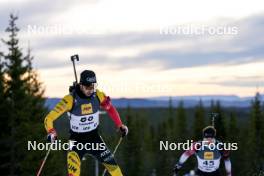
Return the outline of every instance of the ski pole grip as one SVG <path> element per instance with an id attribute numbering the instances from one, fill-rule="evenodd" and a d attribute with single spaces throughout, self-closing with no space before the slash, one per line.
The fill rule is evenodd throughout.
<path id="1" fill-rule="evenodd" d="M 74 54 L 76 55 L 71 56 L 71 61 L 74 62 L 74 60 L 79 61 L 79 57 L 78 54 Z"/>

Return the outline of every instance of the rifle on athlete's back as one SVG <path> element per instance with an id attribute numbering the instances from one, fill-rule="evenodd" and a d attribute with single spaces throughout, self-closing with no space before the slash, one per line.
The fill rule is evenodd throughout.
<path id="1" fill-rule="evenodd" d="M 71 93 L 76 87 L 78 83 L 78 78 L 77 77 L 75 64 L 75 60 L 78 61 L 79 61 L 79 57 L 77 53 L 76 55 L 71 56 L 71 60 L 73 64 L 74 73 L 75 77 L 75 81 L 74 81 L 72 86 L 69 87 L 69 92 Z"/>

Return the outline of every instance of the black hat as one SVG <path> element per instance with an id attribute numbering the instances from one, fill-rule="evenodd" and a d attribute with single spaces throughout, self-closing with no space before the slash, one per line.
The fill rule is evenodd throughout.
<path id="1" fill-rule="evenodd" d="M 94 72 L 90 70 L 85 70 L 81 73 L 80 78 L 80 84 L 84 85 L 88 85 L 88 86 L 92 84 L 92 83 L 96 83 L 97 82 L 96 80 L 96 76 Z"/>
<path id="2" fill-rule="evenodd" d="M 216 129 L 212 126 L 208 126 L 204 128 L 203 131 L 203 137 L 206 138 L 215 138 L 216 134 Z"/>

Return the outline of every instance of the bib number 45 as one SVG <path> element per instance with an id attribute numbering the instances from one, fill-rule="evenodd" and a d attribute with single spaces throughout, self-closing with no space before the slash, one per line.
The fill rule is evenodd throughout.
<path id="1" fill-rule="evenodd" d="M 214 166 L 214 161 L 212 160 L 210 161 L 204 161 L 203 164 L 205 166 L 210 167 Z"/>

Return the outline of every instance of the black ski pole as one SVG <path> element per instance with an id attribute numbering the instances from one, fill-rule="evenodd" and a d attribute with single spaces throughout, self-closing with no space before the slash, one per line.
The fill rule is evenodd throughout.
<path id="1" fill-rule="evenodd" d="M 119 139 L 119 140 L 113 152 L 113 156 L 114 156 L 118 148 L 122 141 L 123 137 L 121 136 Z M 107 170 L 105 168 L 102 174 L 102 176 L 104 176 L 105 175 Z"/>
<path id="2" fill-rule="evenodd" d="M 211 113 L 211 116 L 212 120 L 211 118 L 212 122 L 212 126 L 215 127 L 215 119 L 218 115 L 218 113 Z"/>

